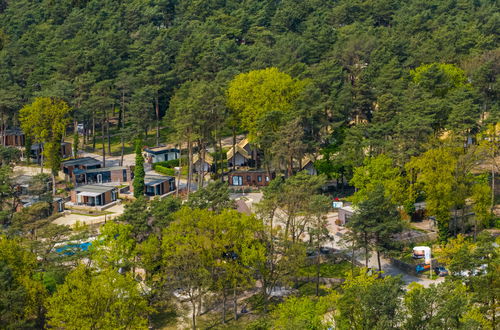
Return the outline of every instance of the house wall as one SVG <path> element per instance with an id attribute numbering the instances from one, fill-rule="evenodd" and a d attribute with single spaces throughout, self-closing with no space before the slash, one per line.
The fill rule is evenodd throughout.
<path id="1" fill-rule="evenodd" d="M 132 180 L 131 176 L 131 172 L 130 168 L 128 168 L 124 171 L 126 171 L 126 181 L 124 181 L 123 174 L 123 169 L 119 170 L 115 170 L 111 171 L 111 181 L 114 182 L 118 182 L 122 183 L 124 182 L 128 182 Z"/>
<path id="2" fill-rule="evenodd" d="M 237 184 L 237 180 L 235 180 L 235 177 L 241 177 L 242 182 L 241 186 L 267 186 L 272 178 L 272 177 L 267 180 L 266 179 L 268 176 L 266 172 L 233 172 L 228 175 L 229 185 L 236 186 L 240 186 Z M 260 176 L 260 181 L 258 180 Z"/>
<path id="3" fill-rule="evenodd" d="M 103 206 L 104 205 L 105 205 L 111 202 L 112 202 L 111 195 L 111 191 L 108 191 L 103 194 L 104 196 Z"/>
<path id="4" fill-rule="evenodd" d="M 306 166 L 303 167 L 303 170 L 307 172 L 307 174 L 312 175 L 317 175 L 317 171 L 314 166 L 310 161 Z"/>
<path id="5" fill-rule="evenodd" d="M 349 211 L 342 208 L 341 207 L 338 211 L 338 217 L 341 223 L 341 225 L 345 225 L 346 223 L 353 214 L 353 213 Z"/>
<path id="6" fill-rule="evenodd" d="M 6 146 L 10 146 L 21 147 L 25 145 L 25 136 L 23 135 L 6 135 L 5 140 L 5 144 Z"/>
<path id="7" fill-rule="evenodd" d="M 55 214 L 59 213 L 59 202 L 57 201 L 53 201 L 52 204 L 52 213 Z M 64 202 L 62 202 L 63 206 L 63 211 L 64 209 Z"/>
<path id="8" fill-rule="evenodd" d="M 71 190 L 70 195 L 71 201 L 72 203 L 76 203 L 77 201 L 77 192 L 75 190 Z"/>
<path id="9" fill-rule="evenodd" d="M 69 143 L 65 143 L 61 145 L 61 154 L 62 158 L 67 158 L 72 156 L 72 145 Z"/>
<path id="10" fill-rule="evenodd" d="M 177 152 L 167 152 L 159 154 L 145 153 L 147 154 L 148 162 L 154 163 L 171 160 L 180 158 L 179 157 L 179 153 Z"/>
<path id="11" fill-rule="evenodd" d="M 202 168 L 200 159 L 198 161 L 193 164 L 193 171 L 196 172 L 200 172 Z M 211 165 L 205 162 L 203 167 L 203 171 L 205 172 L 209 172 L 211 169 Z"/>
<path id="12" fill-rule="evenodd" d="M 245 159 L 240 153 L 236 153 L 236 156 L 234 157 L 232 157 L 228 160 L 228 164 L 229 162 L 230 166 L 232 166 L 233 158 L 234 158 L 235 166 L 241 166 L 247 163 L 246 157 Z"/>

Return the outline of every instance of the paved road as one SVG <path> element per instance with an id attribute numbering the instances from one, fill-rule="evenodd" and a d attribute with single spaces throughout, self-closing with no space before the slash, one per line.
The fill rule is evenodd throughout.
<path id="1" fill-rule="evenodd" d="M 389 275 L 393 276 L 400 275 L 407 286 L 408 285 L 413 282 L 419 283 L 426 287 L 433 283 L 438 283 L 444 281 L 444 278 L 439 278 L 432 280 L 418 277 L 408 274 L 391 264 L 388 259 L 381 257 L 381 267 L 385 275 Z M 328 216 L 330 232 L 334 238 L 333 242 L 330 243 L 329 246 L 340 250 L 344 250 L 347 254 L 349 251 L 343 246 L 341 241 L 343 236 L 347 231 L 347 229 L 341 226 L 337 226 L 334 222 L 337 217 L 336 212 L 331 212 Z M 373 269 L 378 269 L 378 264 L 376 255 L 374 252 L 369 259 L 368 266 Z M 356 260 L 361 263 L 365 264 L 364 254 L 360 253 L 356 253 Z"/>

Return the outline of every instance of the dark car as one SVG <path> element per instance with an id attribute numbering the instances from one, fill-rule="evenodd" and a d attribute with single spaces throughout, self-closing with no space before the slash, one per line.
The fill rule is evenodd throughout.
<path id="1" fill-rule="evenodd" d="M 442 277 L 446 276 L 450 275 L 449 274 L 448 270 L 444 267 L 443 266 L 439 266 L 434 268 L 435 274 Z"/>

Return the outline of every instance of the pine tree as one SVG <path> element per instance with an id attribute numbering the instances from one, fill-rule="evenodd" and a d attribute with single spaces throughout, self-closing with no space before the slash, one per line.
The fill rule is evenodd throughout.
<path id="1" fill-rule="evenodd" d="M 142 155 L 141 142 L 142 141 L 138 141 L 136 145 L 136 162 L 134 172 L 134 179 L 133 183 L 134 195 L 135 198 L 138 198 L 144 194 L 144 179 L 145 175 L 144 164 L 144 159 Z"/>

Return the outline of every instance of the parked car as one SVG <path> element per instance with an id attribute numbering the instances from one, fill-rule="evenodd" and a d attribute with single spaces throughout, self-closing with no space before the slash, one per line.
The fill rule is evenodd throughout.
<path id="1" fill-rule="evenodd" d="M 434 268 L 435 274 L 442 277 L 446 276 L 450 275 L 449 274 L 448 270 L 444 267 L 443 266 L 439 266 Z"/>

